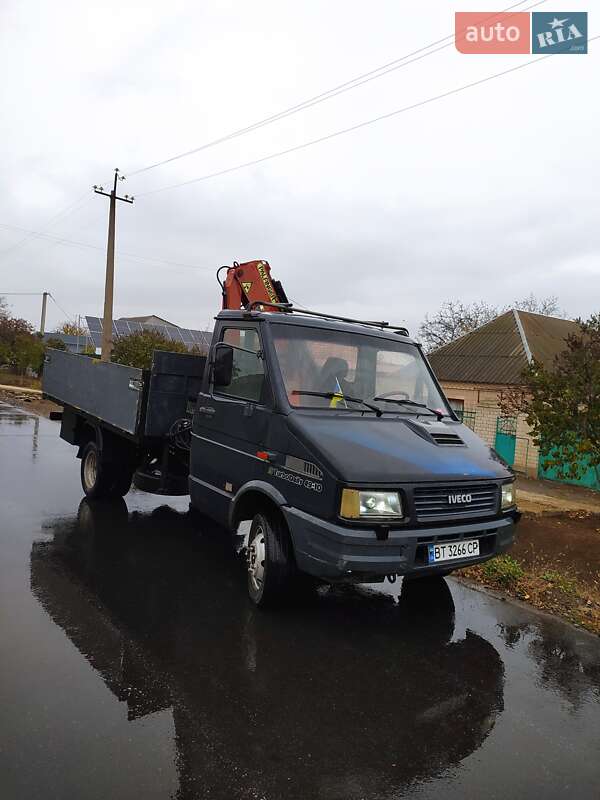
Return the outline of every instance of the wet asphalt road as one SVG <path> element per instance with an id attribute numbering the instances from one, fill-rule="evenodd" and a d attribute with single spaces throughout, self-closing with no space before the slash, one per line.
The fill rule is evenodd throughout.
<path id="1" fill-rule="evenodd" d="M 0 405 L 0 796 L 1 800 L 141 798 L 307 798 L 531 798 L 600 798 L 600 640 L 552 620 L 443 579 L 426 594 L 418 585 L 385 584 L 383 592 L 331 590 L 276 614 L 255 611 L 245 596 L 243 566 L 228 537 L 209 523 L 188 515 L 187 498 L 161 499 L 135 492 L 111 508 L 95 507 L 82 499 L 75 449 L 58 439 L 58 424 Z"/>

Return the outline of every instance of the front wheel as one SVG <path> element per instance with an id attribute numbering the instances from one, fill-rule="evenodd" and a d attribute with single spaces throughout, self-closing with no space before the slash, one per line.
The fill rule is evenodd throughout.
<path id="1" fill-rule="evenodd" d="M 248 579 L 248 590 L 251 600 L 258 606 L 274 606 L 287 594 L 296 571 L 290 536 L 284 521 L 278 513 L 261 511 L 254 516 L 249 535 L 247 551 Z"/>
<path id="2" fill-rule="evenodd" d="M 417 572 L 417 573 L 410 574 L 403 576 L 403 581 L 416 582 L 423 584 L 430 582 L 434 583 L 440 579 L 445 577 L 454 571 L 455 567 L 438 571 L 434 573 L 422 574 Z"/>

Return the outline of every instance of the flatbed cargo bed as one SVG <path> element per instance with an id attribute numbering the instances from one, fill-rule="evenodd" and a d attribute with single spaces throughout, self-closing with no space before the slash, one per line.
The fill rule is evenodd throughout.
<path id="1" fill-rule="evenodd" d="M 174 421 L 191 415 L 200 389 L 206 358 L 196 355 L 155 351 L 151 368 L 147 370 L 100 360 L 92 357 L 51 349 L 47 353 L 44 367 L 43 382 L 44 395 L 58 404 L 72 409 L 129 438 L 136 440 L 166 437 Z"/>

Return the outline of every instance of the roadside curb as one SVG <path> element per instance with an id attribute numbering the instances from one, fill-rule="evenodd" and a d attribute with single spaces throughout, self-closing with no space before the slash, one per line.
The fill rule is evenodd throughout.
<path id="1" fill-rule="evenodd" d="M 543 617 L 547 620 L 559 625 L 565 625 L 580 634 L 591 637 L 596 642 L 600 637 L 599 635 L 581 626 L 577 625 L 563 617 L 544 610 L 499 590 L 494 589 L 462 576 L 452 575 L 449 579 L 494 599 L 503 602 L 509 603 L 522 609 Z"/>
<path id="2" fill-rule="evenodd" d="M 18 393 L 29 393 L 42 396 L 43 391 L 38 389 L 33 388 L 8 385 L 0 384 L 0 390 Z"/>

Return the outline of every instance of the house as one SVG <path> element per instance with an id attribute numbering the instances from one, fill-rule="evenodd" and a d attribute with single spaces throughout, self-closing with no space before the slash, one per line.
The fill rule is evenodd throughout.
<path id="1" fill-rule="evenodd" d="M 147 316 L 126 317 L 122 317 L 117 321 L 136 322 L 158 326 L 164 326 L 176 328 L 180 327 L 156 315 L 149 315 Z"/>
<path id="2" fill-rule="evenodd" d="M 429 354 L 430 363 L 448 398 L 451 406 L 463 420 L 517 470 L 537 477 L 539 453 L 531 437 L 529 428 L 524 417 L 503 417 L 499 407 L 499 399 L 504 391 L 523 385 L 523 372 L 533 359 L 550 368 L 557 354 L 564 350 L 566 336 L 579 330 L 575 322 L 513 309 L 504 313 L 490 322 Z"/>
<path id="3" fill-rule="evenodd" d="M 60 332 L 48 332 L 43 334 L 43 340 L 45 344 L 50 340 L 58 340 L 62 341 L 67 352 L 78 353 L 84 353 L 90 348 L 94 347 L 91 337 L 85 334 L 79 336 L 67 334 Z"/>
<path id="4" fill-rule="evenodd" d="M 203 331 L 192 329 L 183 328 L 156 315 L 145 315 L 147 316 L 122 317 L 113 321 L 113 339 L 146 330 L 151 331 L 158 331 L 171 340 L 185 344 L 190 349 L 205 351 L 209 349 L 213 331 L 207 330 Z M 101 348 L 103 323 L 100 317 L 86 316 L 86 320 L 90 336 L 96 349 Z"/>

